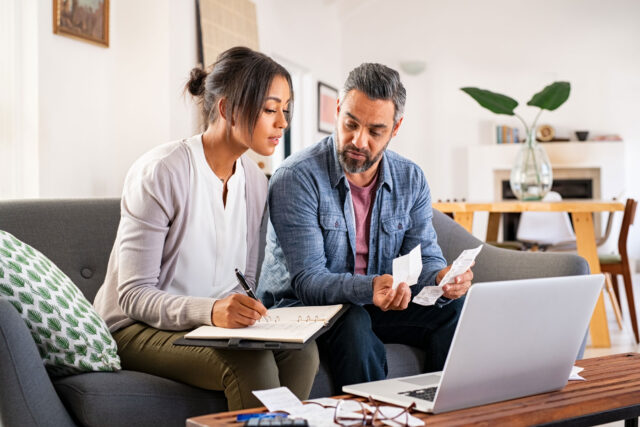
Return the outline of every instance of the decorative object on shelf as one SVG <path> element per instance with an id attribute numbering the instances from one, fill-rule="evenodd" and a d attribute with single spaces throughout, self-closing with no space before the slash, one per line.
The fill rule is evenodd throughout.
<path id="1" fill-rule="evenodd" d="M 81 2 L 69 0 L 53 0 L 53 33 L 60 34 L 102 45 L 105 47 L 109 47 L 109 0 L 95 0 L 87 2 Z"/>
<path id="2" fill-rule="evenodd" d="M 576 138 L 580 141 L 586 141 L 588 138 L 589 131 L 575 131 Z"/>
<path id="3" fill-rule="evenodd" d="M 554 82 L 536 94 L 528 101 L 527 105 L 536 107 L 540 109 L 530 127 L 521 116 L 513 111 L 519 105 L 516 100 L 505 95 L 473 87 L 460 88 L 475 100 L 483 107 L 497 114 L 515 116 L 523 123 L 527 137 L 526 143 L 518 152 L 510 177 L 510 185 L 513 192 L 519 200 L 540 200 L 550 190 L 553 180 L 551 164 L 544 149 L 537 142 L 534 136 L 537 121 L 543 110 L 553 111 L 559 107 L 568 99 L 570 92 L 570 82 Z"/>
<path id="4" fill-rule="evenodd" d="M 330 134 L 334 131 L 335 127 L 336 112 L 337 106 L 338 90 L 322 82 L 318 82 L 318 122 L 317 127 L 319 132 Z"/>
<path id="5" fill-rule="evenodd" d="M 545 142 L 551 141 L 554 139 L 555 133 L 555 129 L 551 126 L 547 124 L 545 124 L 537 127 L 536 133 L 536 137 L 538 141 Z"/>

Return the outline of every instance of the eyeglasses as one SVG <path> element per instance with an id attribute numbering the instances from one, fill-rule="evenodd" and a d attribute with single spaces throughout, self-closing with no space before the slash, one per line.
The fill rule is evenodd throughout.
<path id="1" fill-rule="evenodd" d="M 378 425 L 384 421 L 393 421 L 398 425 L 408 427 L 410 424 L 410 412 L 415 406 L 415 402 L 406 407 L 383 406 L 377 403 L 370 397 L 368 399 L 369 403 L 364 403 L 357 400 L 339 400 L 335 408 L 334 417 L 334 423 L 343 426 L 368 425 Z"/>

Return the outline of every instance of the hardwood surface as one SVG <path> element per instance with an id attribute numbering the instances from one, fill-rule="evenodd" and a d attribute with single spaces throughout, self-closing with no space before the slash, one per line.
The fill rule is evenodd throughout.
<path id="1" fill-rule="evenodd" d="M 561 390 L 487 405 L 434 415 L 417 412 L 412 414 L 424 420 L 427 426 L 496 425 L 525 426 L 537 424 L 568 425 L 593 425 L 626 419 L 635 420 L 640 414 L 640 353 L 626 353 L 577 361 L 576 365 L 586 368 L 580 373 L 587 381 L 572 381 Z M 187 420 L 187 427 L 197 427 L 221 425 L 241 425 L 235 422 L 236 414 L 264 411 L 266 408 L 260 408 L 194 417 Z"/>
<path id="2" fill-rule="evenodd" d="M 529 201 L 520 201 L 514 200 L 490 202 L 456 202 L 432 203 L 433 208 L 445 213 L 452 213 L 456 222 L 472 233 L 473 223 L 473 216 L 475 212 L 490 212 L 487 230 L 487 241 L 496 241 L 498 232 L 501 213 L 523 212 L 527 211 L 538 212 L 567 212 L 571 214 L 573 224 L 576 235 L 577 253 L 587 260 L 592 274 L 596 274 L 601 272 L 598 256 L 592 214 L 596 212 L 615 211 L 624 211 L 624 204 L 617 202 L 594 200 L 574 200 L 566 199 L 558 202 Z M 596 305 L 590 324 L 591 345 L 595 347 L 610 347 L 610 340 L 606 317 L 603 295 L 601 294 Z"/>

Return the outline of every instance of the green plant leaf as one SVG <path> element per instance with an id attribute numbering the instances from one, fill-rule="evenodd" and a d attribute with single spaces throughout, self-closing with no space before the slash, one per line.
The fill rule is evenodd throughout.
<path id="1" fill-rule="evenodd" d="M 28 305 L 33 305 L 34 301 L 33 297 L 30 293 L 26 292 L 19 292 L 18 296 L 20 301 L 25 304 Z"/>
<path id="2" fill-rule="evenodd" d="M 0 279 L 4 278 L 5 275 L 4 270 L 0 265 Z"/>
<path id="3" fill-rule="evenodd" d="M 56 300 L 59 306 L 65 309 L 68 309 L 69 307 L 68 301 L 62 296 L 61 295 L 57 295 L 56 298 Z"/>
<path id="4" fill-rule="evenodd" d="M 75 352 L 82 356 L 86 356 L 87 352 L 87 345 L 74 345 Z"/>
<path id="5" fill-rule="evenodd" d="M 84 360 L 80 360 L 79 362 L 80 368 L 84 371 L 92 371 L 92 367 L 89 363 Z"/>
<path id="6" fill-rule="evenodd" d="M 79 321 L 74 317 L 70 314 L 67 314 L 65 317 L 65 321 L 66 319 L 68 323 L 74 327 L 77 327 L 79 323 Z"/>
<path id="7" fill-rule="evenodd" d="M 96 327 L 89 323 L 84 323 L 83 326 L 84 331 L 88 334 L 91 335 L 96 335 L 97 333 Z"/>
<path id="8" fill-rule="evenodd" d="M 22 255 L 18 254 L 15 256 L 15 260 L 19 262 L 24 265 L 29 265 L 29 264 L 28 260 Z"/>
<path id="9" fill-rule="evenodd" d="M 54 318 L 49 318 L 47 322 L 48 327 L 53 330 L 57 332 L 61 331 L 62 328 L 59 320 Z"/>
<path id="10" fill-rule="evenodd" d="M 0 284 L 0 294 L 2 294 L 10 297 L 14 296 L 14 292 L 12 288 L 8 285 L 3 283 L 4 284 Z"/>
<path id="11" fill-rule="evenodd" d="M 22 273 L 22 267 L 18 264 L 12 261 L 7 261 L 7 263 L 8 267 L 15 271 L 15 272 L 19 274 Z"/>
<path id="12" fill-rule="evenodd" d="M 52 305 L 45 301 L 40 301 L 39 304 L 40 310 L 45 313 L 47 314 L 51 314 L 54 312 L 54 308 Z"/>
<path id="13" fill-rule="evenodd" d="M 22 304 L 18 301 L 14 300 L 10 300 L 10 302 L 17 310 L 21 315 L 23 313 L 23 309 Z"/>
<path id="14" fill-rule="evenodd" d="M 48 339 L 50 338 L 52 334 L 51 331 L 43 327 L 39 326 L 36 329 L 39 334 Z"/>
<path id="15" fill-rule="evenodd" d="M 41 345 L 42 344 L 42 340 L 40 337 L 40 335 L 35 332 L 31 332 L 32 337 L 34 341 L 37 345 Z"/>
<path id="16" fill-rule="evenodd" d="M 48 279 L 45 279 L 45 283 L 49 289 L 50 289 L 55 292 L 59 290 L 59 288 L 55 285 Z"/>
<path id="17" fill-rule="evenodd" d="M 67 329 L 67 333 L 70 338 L 77 341 L 78 340 L 79 340 L 81 336 L 79 332 L 80 331 L 78 331 L 71 327 L 68 327 Z"/>
<path id="18" fill-rule="evenodd" d="M 10 258 L 12 257 L 12 253 L 7 250 L 3 248 L 0 248 L 0 255 L 6 257 L 6 258 Z"/>
<path id="19" fill-rule="evenodd" d="M 49 300 L 51 299 L 51 295 L 49 291 L 44 287 L 43 286 L 39 286 L 36 290 L 39 295 L 43 298 L 47 300 Z"/>
<path id="20" fill-rule="evenodd" d="M 65 360 L 69 365 L 73 365 L 75 361 L 75 358 L 76 356 L 74 352 L 66 352 L 65 355 Z"/>
<path id="21" fill-rule="evenodd" d="M 38 312 L 34 310 L 30 309 L 29 309 L 27 313 L 27 318 L 35 323 L 42 323 L 42 315 Z"/>
<path id="22" fill-rule="evenodd" d="M 55 339 L 56 342 L 61 349 L 68 350 L 70 346 L 69 341 L 67 338 L 60 336 L 56 336 Z"/>
<path id="23" fill-rule="evenodd" d="M 41 277 L 39 274 L 32 270 L 27 270 L 27 274 L 32 281 L 35 282 L 39 282 L 41 281 Z"/>
<path id="24" fill-rule="evenodd" d="M 465 87 L 460 89 L 466 93 L 479 103 L 483 107 L 497 114 L 511 115 L 512 116 L 515 114 L 513 110 L 518 106 L 518 102 L 512 98 L 505 95 L 473 87 Z"/>
<path id="25" fill-rule="evenodd" d="M 555 82 L 545 87 L 542 91 L 535 94 L 527 104 L 530 106 L 535 106 L 546 110 L 553 111 L 562 105 L 568 98 L 570 94 L 570 82 Z"/>

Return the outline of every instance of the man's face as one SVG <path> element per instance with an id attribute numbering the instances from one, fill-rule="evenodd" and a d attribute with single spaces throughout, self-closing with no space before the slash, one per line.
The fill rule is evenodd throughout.
<path id="1" fill-rule="evenodd" d="M 337 116 L 337 147 L 339 162 L 346 173 L 355 174 L 364 172 L 373 167 L 377 167 L 384 151 L 392 137 L 396 135 L 402 118 L 394 125 L 394 117 L 395 109 L 392 100 L 373 100 L 367 97 L 363 92 L 354 89 L 347 93 L 342 103 L 338 105 Z"/>

